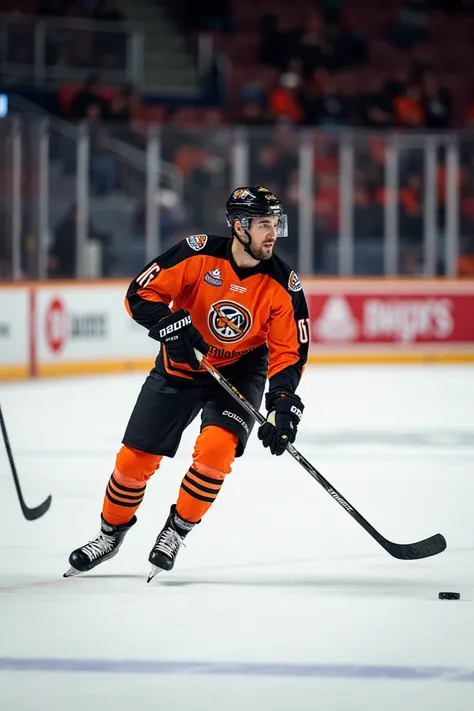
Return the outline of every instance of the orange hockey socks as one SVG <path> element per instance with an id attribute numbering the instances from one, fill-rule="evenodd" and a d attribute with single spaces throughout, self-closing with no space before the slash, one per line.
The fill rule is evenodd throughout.
<path id="1" fill-rule="evenodd" d="M 238 436 L 221 427 L 211 425 L 204 428 L 196 441 L 193 457 L 193 462 L 182 482 L 176 507 L 179 516 L 189 522 L 198 522 L 208 510 L 216 498 L 221 488 L 226 474 L 230 473 L 238 442 Z"/>
<path id="2" fill-rule="evenodd" d="M 103 504 L 102 515 L 106 522 L 115 525 L 120 525 L 130 521 L 144 498 L 147 482 L 150 477 L 159 466 L 162 457 L 157 455 L 149 454 L 123 445 L 117 456 L 115 469 L 110 478 L 107 487 Z"/>

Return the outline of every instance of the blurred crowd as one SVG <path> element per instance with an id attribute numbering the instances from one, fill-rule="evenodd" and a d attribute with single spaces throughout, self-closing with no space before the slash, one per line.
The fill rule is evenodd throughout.
<path id="1" fill-rule="evenodd" d="M 327 23 L 327 14 L 312 12 L 303 25 L 294 27 L 291 21 L 279 19 L 275 14 L 261 17 L 259 55 L 261 63 L 260 75 L 250 76 L 240 89 L 240 119 L 248 125 L 267 125 L 282 119 L 298 124 L 328 128 L 351 126 L 378 129 L 396 128 L 441 130 L 453 126 L 453 110 L 451 93 L 440 81 L 424 50 L 415 51 L 411 67 L 395 68 L 390 72 L 376 71 L 364 71 L 362 85 L 354 71 L 355 67 L 366 66 L 369 60 L 368 47 L 363 34 L 354 27 Z M 393 29 L 392 43 L 410 42 L 410 48 L 422 43 L 424 33 L 416 32 L 409 25 L 399 24 Z M 264 81 L 266 67 L 272 67 L 278 72 L 269 83 Z M 408 4 L 418 4 L 418 0 L 408 0 Z"/>
<path id="2" fill-rule="evenodd" d="M 474 126 L 474 93 L 463 105 L 441 64 L 446 58 L 436 43 L 432 20 L 434 11 L 443 18 L 455 17 L 474 29 L 474 0 L 387 0 L 387 5 L 396 9 L 389 22 L 377 24 L 376 41 L 367 30 L 367 17 L 348 10 L 360 7 L 362 0 L 303 0 L 295 5 L 295 14 L 286 2 L 264 3 L 259 11 L 250 3 L 231 0 L 176 0 L 169 7 L 190 37 L 209 32 L 218 51 L 225 51 L 230 60 L 227 102 L 215 107 L 147 105 L 134 86 L 103 87 L 98 76 L 92 73 L 81 86 L 70 84 L 58 90 L 59 116 L 70 122 L 86 122 L 90 133 L 90 196 L 99 199 L 130 191 L 127 161 L 123 161 L 124 147 L 134 151 L 144 166 L 148 120 L 162 124 L 161 161 L 179 180 L 165 180 L 158 192 L 160 233 L 165 249 L 190 232 L 222 232 L 222 207 L 231 186 L 234 126 L 246 126 L 248 138 L 248 172 L 250 182 L 268 185 L 283 198 L 295 234 L 298 226 L 301 187 L 299 183 L 300 127 L 320 128 L 313 136 L 314 155 L 313 176 L 314 271 L 330 274 L 340 226 L 340 131 L 352 126 L 368 130 L 358 134 L 354 143 L 353 226 L 358 255 L 373 249 L 380 256 L 385 230 L 387 129 L 427 130 L 441 133 L 447 129 Z M 398 222 L 401 246 L 399 269 L 401 274 L 423 274 L 423 243 L 425 228 L 425 187 L 428 177 L 435 180 L 435 223 L 442 242 L 446 220 L 446 146 L 441 140 L 435 153 L 436 176 L 427 176 L 423 143 L 400 143 L 398 171 Z M 91 34 L 92 44 L 72 42 L 67 31 L 57 31 L 47 38 L 47 56 L 52 63 L 71 61 L 88 66 L 113 66 L 121 61 L 120 33 Z M 460 274 L 474 276 L 474 141 L 467 132 L 460 142 L 459 224 L 461 239 Z M 126 22 L 114 0 L 45 0 L 37 9 L 42 18 L 81 17 Z M 57 256 L 73 232 L 77 213 L 74 204 L 57 226 L 51 257 L 51 275 L 67 276 Z M 141 167 L 132 230 L 144 244 L 146 217 L 144 171 Z M 52 141 L 53 158 L 59 158 L 68 173 L 76 171 L 76 145 L 70 141 Z M 106 247 L 111 240 L 91 223 L 90 230 Z M 296 240 L 289 240 L 280 248 L 295 257 Z M 437 273 L 444 274 L 444 262 L 439 248 Z"/>

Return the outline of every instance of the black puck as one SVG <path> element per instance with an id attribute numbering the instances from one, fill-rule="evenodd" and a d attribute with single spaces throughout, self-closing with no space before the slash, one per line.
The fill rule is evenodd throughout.
<path id="1" fill-rule="evenodd" d="M 439 592 L 438 597 L 442 600 L 459 600 L 460 598 L 460 593 L 454 592 Z"/>

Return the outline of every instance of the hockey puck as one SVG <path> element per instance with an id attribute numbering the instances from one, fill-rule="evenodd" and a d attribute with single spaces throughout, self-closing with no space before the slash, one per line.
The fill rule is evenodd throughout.
<path id="1" fill-rule="evenodd" d="M 456 592 L 439 592 L 438 597 L 442 600 L 459 600 L 460 598 L 460 594 Z"/>

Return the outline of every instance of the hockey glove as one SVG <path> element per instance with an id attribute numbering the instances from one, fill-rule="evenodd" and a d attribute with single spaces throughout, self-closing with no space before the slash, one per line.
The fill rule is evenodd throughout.
<path id="1" fill-rule="evenodd" d="M 195 355 L 194 347 L 204 355 L 207 355 L 209 347 L 198 330 L 193 326 L 191 316 L 188 311 L 181 309 L 162 319 L 149 329 L 149 336 L 159 341 L 166 347 L 166 351 L 170 359 L 178 363 L 187 363 L 193 370 L 198 370 L 201 365 Z"/>
<path id="2" fill-rule="evenodd" d="M 266 396 L 266 405 L 268 413 L 267 421 L 258 428 L 258 437 L 262 442 L 264 447 L 269 447 L 272 454 L 279 456 L 283 454 L 289 444 L 295 441 L 298 426 L 304 409 L 304 405 L 298 395 L 294 394 L 287 394 L 280 392 L 269 392 Z"/>

